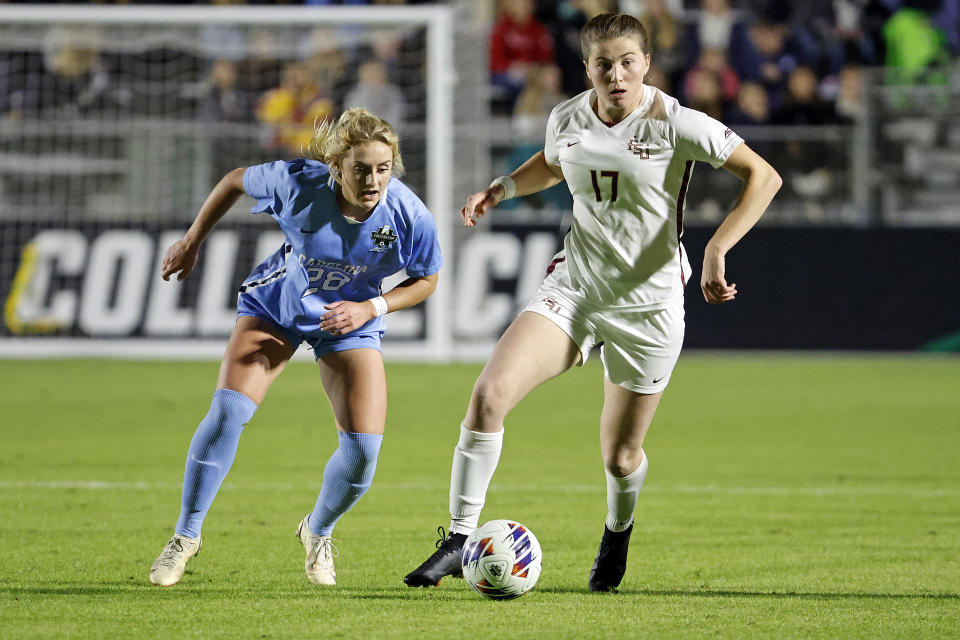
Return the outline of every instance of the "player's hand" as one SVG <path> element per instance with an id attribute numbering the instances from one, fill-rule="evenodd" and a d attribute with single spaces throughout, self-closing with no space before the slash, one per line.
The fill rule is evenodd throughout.
<path id="1" fill-rule="evenodd" d="M 725 277 L 725 255 L 713 252 L 708 249 L 705 253 L 702 270 L 701 287 L 705 300 L 711 304 L 719 304 L 733 300 L 737 292 L 735 283 L 727 284 Z"/>
<path id="2" fill-rule="evenodd" d="M 461 210 L 461 216 L 464 222 L 465 227 L 469 228 L 475 226 L 483 215 L 490 209 L 498 205 L 505 193 L 503 186 L 497 185 L 480 192 L 474 193 L 468 197 L 465 205 Z"/>
<path id="3" fill-rule="evenodd" d="M 344 335 L 364 325 L 376 316 L 376 310 L 370 301 L 357 302 L 349 301 L 338 301 L 326 305 L 323 307 L 329 311 L 321 317 L 320 329 L 332 335 Z"/>
<path id="4" fill-rule="evenodd" d="M 161 275 L 164 280 L 168 280 L 172 274 L 179 272 L 177 276 L 177 280 L 182 280 L 188 276 L 194 268 L 198 260 L 198 247 L 188 243 L 184 238 L 170 245 L 167 250 L 161 264 Z"/>

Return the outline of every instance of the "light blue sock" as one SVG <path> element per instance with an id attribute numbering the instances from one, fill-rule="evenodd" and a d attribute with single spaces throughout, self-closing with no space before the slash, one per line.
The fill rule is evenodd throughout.
<path id="1" fill-rule="evenodd" d="M 204 519 L 222 482 L 234 461 L 240 436 L 244 426 L 253 417 L 258 405 L 245 395 L 232 390 L 220 389 L 214 393 L 210 409 L 197 428 L 189 447 L 184 476 L 180 514 L 175 531 L 179 535 L 194 537 L 199 536 Z"/>
<path id="2" fill-rule="evenodd" d="M 333 453 L 324 470 L 322 487 L 314 509 L 308 520 L 309 530 L 318 535 L 331 535 L 337 520 L 355 504 L 370 486 L 375 472 L 378 453 L 383 439 L 382 434 L 348 433 L 339 432 L 339 448 Z"/>

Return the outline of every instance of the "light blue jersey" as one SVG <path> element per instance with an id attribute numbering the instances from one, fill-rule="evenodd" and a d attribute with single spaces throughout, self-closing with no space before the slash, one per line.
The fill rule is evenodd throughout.
<path id="1" fill-rule="evenodd" d="M 384 318 L 379 316 L 346 336 L 333 336 L 319 329 L 320 319 L 327 311 L 323 305 L 340 300 L 363 301 L 380 295 L 382 279 L 404 269 L 409 277 L 422 277 L 436 273 L 441 269 L 442 260 L 433 217 L 419 198 L 399 179 L 391 179 L 379 202 L 365 221 L 357 223 L 344 217 L 337 206 L 333 180 L 327 165 L 313 160 L 298 159 L 290 161 L 278 161 L 246 168 L 243 177 L 244 190 L 257 201 L 252 213 L 267 212 L 280 224 L 285 236 L 285 244 L 257 267 L 240 287 L 239 314 L 265 317 L 285 331 L 311 343 L 318 355 L 340 348 L 318 348 L 318 341 L 326 344 L 375 333 L 378 341 L 384 329 Z"/>

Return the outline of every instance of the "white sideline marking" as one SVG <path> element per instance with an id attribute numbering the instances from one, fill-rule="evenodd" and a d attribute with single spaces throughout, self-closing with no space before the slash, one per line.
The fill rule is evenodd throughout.
<path id="1" fill-rule="evenodd" d="M 960 489 L 915 489 L 899 487 L 846 487 L 842 486 L 820 487 L 747 487 L 708 485 L 699 486 L 687 485 L 665 486 L 652 485 L 644 488 L 643 493 L 688 494 L 761 495 L 782 496 L 836 496 L 881 495 L 921 497 L 951 497 L 960 496 Z M 0 490 L 24 489 L 61 490 L 149 491 L 156 490 L 181 490 L 181 483 L 86 481 L 0 481 Z M 605 491 L 604 483 L 565 485 L 515 485 L 493 483 L 489 490 L 495 492 L 513 492 L 600 493 Z M 256 483 L 239 485 L 227 482 L 221 487 L 226 490 L 286 491 L 290 490 L 319 489 L 319 483 L 308 483 L 300 485 L 292 483 Z M 449 486 L 433 483 L 406 483 L 377 485 L 375 481 L 372 491 L 446 491 Z"/>

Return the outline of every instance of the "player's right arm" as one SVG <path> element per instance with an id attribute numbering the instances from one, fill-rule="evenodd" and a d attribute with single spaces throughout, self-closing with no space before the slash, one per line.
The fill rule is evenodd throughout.
<path id="1" fill-rule="evenodd" d="M 193 223 L 183 237 L 168 248 L 161 265 L 161 277 L 167 281 L 173 273 L 178 273 L 177 279 L 182 280 L 187 277 L 196 265 L 200 245 L 217 223 L 227 212 L 244 192 L 243 179 L 245 168 L 237 168 L 224 176 L 213 189 L 201 207 Z"/>
<path id="2" fill-rule="evenodd" d="M 515 196 L 523 196 L 538 192 L 558 184 L 564 179 L 560 167 L 548 163 L 545 157 L 545 153 L 541 150 L 535 154 L 522 165 L 511 173 L 509 177 L 513 180 L 516 186 Z M 506 193 L 503 185 L 495 181 L 492 185 L 483 191 L 472 194 L 467 199 L 466 204 L 460 211 L 466 228 L 473 227 L 488 210 L 498 205 L 504 197 Z"/>

